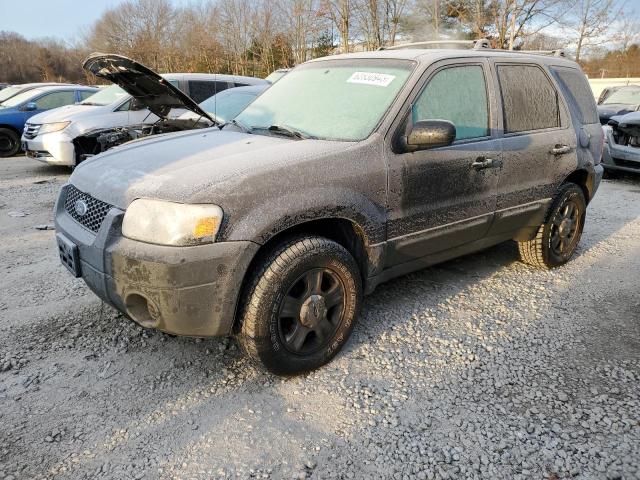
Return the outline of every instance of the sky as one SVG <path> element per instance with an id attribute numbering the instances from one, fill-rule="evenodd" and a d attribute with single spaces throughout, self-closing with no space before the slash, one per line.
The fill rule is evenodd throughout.
<path id="1" fill-rule="evenodd" d="M 81 29 L 91 26 L 101 15 L 104 11 L 123 2 L 123 0 L 0 0 L 0 31 L 11 31 L 16 32 L 29 39 L 52 37 L 71 42 L 79 38 Z M 186 0 L 175 0 L 177 4 L 187 3 Z"/>

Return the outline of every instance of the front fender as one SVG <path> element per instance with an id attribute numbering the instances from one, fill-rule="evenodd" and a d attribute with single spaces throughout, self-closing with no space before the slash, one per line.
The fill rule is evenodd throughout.
<path id="1" fill-rule="evenodd" d="M 276 235 L 300 224 L 314 220 L 339 218 L 351 221 L 363 232 L 366 245 L 372 245 L 383 242 L 385 238 L 385 207 L 372 201 L 361 193 L 338 187 L 324 187 L 293 193 L 266 200 L 241 217 L 226 219 L 221 234 L 222 240 L 227 241 L 250 240 L 259 244 L 263 244 Z"/>

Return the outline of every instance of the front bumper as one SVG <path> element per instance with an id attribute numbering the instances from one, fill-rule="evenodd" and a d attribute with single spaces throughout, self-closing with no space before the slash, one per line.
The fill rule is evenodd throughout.
<path id="1" fill-rule="evenodd" d="M 259 246 L 251 241 L 226 242 L 190 247 L 170 247 L 149 244 L 125 238 L 120 234 L 124 211 L 112 207 L 96 234 L 85 228 L 65 212 L 64 201 L 69 184 L 62 189 L 55 208 L 55 224 L 57 233 L 76 245 L 79 264 L 78 270 L 83 279 L 96 295 L 143 326 L 159 329 L 168 333 L 191 336 L 213 336 L 228 335 L 232 331 L 238 297 L 246 271 Z"/>
<path id="2" fill-rule="evenodd" d="M 23 135 L 21 141 L 26 156 L 48 164 L 54 165 L 75 166 L 75 149 L 72 140 L 64 130 L 62 131 L 42 134 L 30 139 Z"/>
<path id="3" fill-rule="evenodd" d="M 611 130 L 605 130 L 605 137 L 606 141 L 604 146 L 602 162 L 603 166 L 607 169 L 637 173 L 640 173 L 640 148 L 621 145 L 615 143 Z"/>

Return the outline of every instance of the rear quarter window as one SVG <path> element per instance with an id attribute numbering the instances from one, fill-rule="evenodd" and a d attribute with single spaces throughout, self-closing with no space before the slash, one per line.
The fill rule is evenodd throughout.
<path id="1" fill-rule="evenodd" d="M 582 124 L 592 124 L 599 123 L 599 119 L 594 97 L 593 93 L 584 74 L 577 69 L 565 67 L 552 67 L 551 70 L 559 84 L 572 112 Z"/>
<path id="2" fill-rule="evenodd" d="M 504 127 L 505 133 L 515 133 L 559 127 L 560 123 L 557 92 L 543 70 L 538 65 L 502 64 L 497 67 L 503 105 Z"/>
<path id="3" fill-rule="evenodd" d="M 210 97 L 228 88 L 228 83 L 219 81 L 190 81 L 189 86 L 190 96 L 196 103 L 200 103 Z"/>

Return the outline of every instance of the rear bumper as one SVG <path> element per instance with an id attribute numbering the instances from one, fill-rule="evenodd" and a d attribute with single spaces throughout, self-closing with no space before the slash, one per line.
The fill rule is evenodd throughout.
<path id="1" fill-rule="evenodd" d="M 213 336 L 228 335 L 232 331 L 238 297 L 247 268 L 258 248 L 257 244 L 248 241 L 238 242 L 227 242 L 191 247 L 170 247 L 154 245 L 128 239 L 121 235 L 121 224 L 124 212 L 116 208 L 111 209 L 96 234 L 84 228 L 64 211 L 65 186 L 57 202 L 55 219 L 56 231 L 77 246 L 80 274 L 91 290 L 102 299 L 143 326 L 159 329 L 172 334 L 192 336 Z"/>

